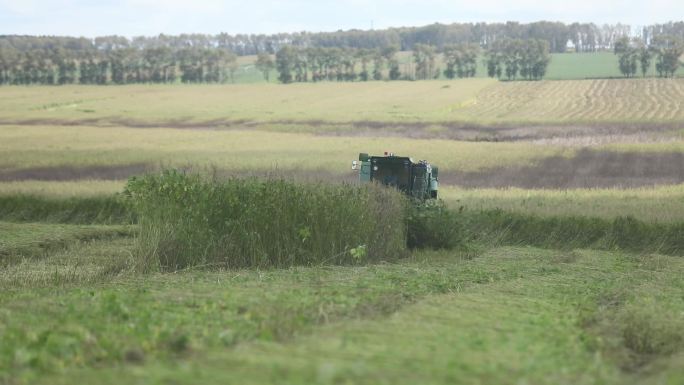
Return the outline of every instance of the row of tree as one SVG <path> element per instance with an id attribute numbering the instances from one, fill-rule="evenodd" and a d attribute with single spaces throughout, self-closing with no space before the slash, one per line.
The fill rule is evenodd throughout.
<path id="1" fill-rule="evenodd" d="M 301 48 L 287 45 L 281 48 L 276 54 L 275 63 L 271 62 L 270 56 L 266 54 L 260 54 L 255 65 L 264 75 L 267 81 L 271 69 L 275 68 L 278 73 L 278 80 L 283 83 L 297 82 L 340 81 L 396 80 L 400 78 L 399 63 L 396 57 L 397 47 L 371 50 L 367 49 L 341 48 Z"/>
<path id="2" fill-rule="evenodd" d="M 492 77 L 496 77 L 500 79 L 504 76 L 509 80 L 513 80 L 520 76 L 525 79 L 530 80 L 540 80 L 546 73 L 547 67 L 550 61 L 549 46 L 547 41 L 535 39 L 522 40 L 520 39 L 506 39 L 497 41 L 490 45 L 485 54 L 485 60 L 488 76 Z"/>
<path id="3" fill-rule="evenodd" d="M 0 84 L 95 84 L 162 83 L 173 83 L 179 81 L 190 83 L 219 83 L 232 81 L 238 67 L 237 56 L 227 49 L 184 48 L 176 50 L 166 47 L 137 49 L 128 48 L 78 55 L 59 49 L 39 49 L 22 52 L 0 52 Z"/>
<path id="4" fill-rule="evenodd" d="M 455 78 L 474 77 L 477 72 L 477 61 L 481 51 L 477 44 L 465 44 L 449 45 L 440 50 L 435 46 L 417 43 L 412 50 L 412 58 L 401 66 L 396 56 L 397 48 L 374 49 L 304 48 L 286 46 L 277 51 L 275 63 L 268 54 L 260 54 L 256 63 L 257 68 L 262 72 L 268 81 L 270 70 L 277 69 L 278 79 L 281 83 L 331 81 L 406 80 L 420 80 L 438 78 L 442 73 L 437 63 L 438 54 L 442 54 L 444 67 L 443 75 L 450 79 Z M 509 80 L 515 80 L 518 76 L 530 80 L 539 80 L 545 75 L 547 66 L 550 60 L 549 47 L 547 41 L 534 39 L 505 39 L 491 44 L 484 54 L 489 76 L 500 78 L 504 76 Z"/>
<path id="5" fill-rule="evenodd" d="M 422 80 L 440 77 L 440 69 L 437 64 L 438 50 L 434 45 L 417 44 L 413 47 L 411 59 L 402 64 L 397 57 L 397 47 L 370 50 L 366 49 L 316 48 L 300 48 L 292 46 L 285 46 L 276 53 L 276 59 L 273 63 L 268 54 L 259 54 L 256 65 L 268 81 L 269 71 L 275 68 L 278 74 L 278 80 L 283 83 L 299 82 L 340 81 L 399 80 Z M 446 68 L 443 73 L 447 78 L 476 76 L 477 60 L 480 50 L 476 44 L 447 45 L 442 51 Z"/>
<path id="6" fill-rule="evenodd" d="M 649 45 L 638 39 L 631 39 L 627 37 L 623 37 L 617 41 L 614 48 L 614 52 L 619 58 L 619 68 L 624 77 L 635 77 L 638 66 L 644 78 L 651 67 L 653 59 L 656 58 L 655 69 L 659 77 L 673 77 L 680 65 L 680 58 L 684 53 L 684 40 L 675 36 L 658 36 L 649 41 Z"/>

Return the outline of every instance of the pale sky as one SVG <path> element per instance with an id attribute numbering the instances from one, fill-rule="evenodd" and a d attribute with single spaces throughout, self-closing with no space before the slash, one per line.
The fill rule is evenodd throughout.
<path id="1" fill-rule="evenodd" d="M 62 35 L 91 37 L 116 34 L 126 36 L 191 33 L 268 33 L 303 31 L 334 31 L 340 29 L 369 29 L 373 25 L 376 29 L 401 26 L 418 26 L 432 23 L 530 21 L 545 20 L 569 22 L 594 22 L 598 24 L 622 22 L 636 26 L 684 19 L 684 0 L 641 0 L 637 1 L 597 0 L 571 0 L 567 1 L 519 0 L 514 1 L 492 0 L 301 0 L 278 1 L 274 0 L 227 1 L 213 0 L 102 0 L 98 1 L 80 0 L 0 0 L 0 34 Z"/>

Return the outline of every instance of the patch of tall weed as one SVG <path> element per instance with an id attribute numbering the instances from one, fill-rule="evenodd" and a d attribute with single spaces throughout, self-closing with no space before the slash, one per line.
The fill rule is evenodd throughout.
<path id="1" fill-rule="evenodd" d="M 280 267 L 296 265 L 342 264 L 395 259 L 403 255 L 405 247 L 405 200 L 398 192 L 372 185 L 359 187 L 350 185 L 298 184 L 282 180 L 235 179 L 219 181 L 197 175 L 189 175 L 171 170 L 162 173 L 130 179 L 124 193 L 137 216 L 140 230 L 137 242 L 137 263 L 140 270 L 174 270 L 197 266 L 246 267 Z"/>

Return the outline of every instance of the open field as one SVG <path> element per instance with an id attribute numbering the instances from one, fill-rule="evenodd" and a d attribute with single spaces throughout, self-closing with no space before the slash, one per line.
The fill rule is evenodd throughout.
<path id="1" fill-rule="evenodd" d="M 680 384 L 684 382 L 684 138 L 683 80 L 596 80 L 501 83 L 486 79 L 448 81 L 202 86 L 37 87 L 0 88 L 0 385 L 89 383 L 382 384 Z M 380 153 L 385 151 L 429 160 L 440 167 L 441 195 L 447 206 L 422 212 L 404 207 L 393 194 L 371 199 L 355 186 L 357 175 L 348 168 L 359 152 Z M 121 195 L 128 177 L 169 167 L 212 176 L 211 182 L 183 184 L 176 179 L 149 179 Z M 267 177 L 265 184 L 225 180 L 247 176 Z M 308 182 L 337 184 L 326 188 Z"/>
<path id="2" fill-rule="evenodd" d="M 414 139 L 403 137 L 321 135 L 308 133 L 271 132 L 260 130 L 187 130 L 168 128 L 145 128 L 82 126 L 0 126 L 0 150 L 4 155 L 0 162 L 0 183 L 4 183 L 0 191 L 21 191 L 20 181 L 44 181 L 31 190 L 49 189 L 48 181 L 63 182 L 74 180 L 124 180 L 129 176 L 159 169 L 165 166 L 216 172 L 224 176 L 276 174 L 301 180 L 354 181 L 356 176 L 348 167 L 360 152 L 381 153 L 388 150 L 400 154 L 409 154 L 416 159 L 428 159 L 440 166 L 442 184 L 474 188 L 484 187 L 566 188 L 618 187 L 622 188 L 684 183 L 684 168 L 681 153 L 684 142 L 671 134 L 669 139 L 642 144 L 634 143 L 635 137 L 620 143 L 624 136 L 617 136 L 617 144 L 607 141 L 616 137 L 605 137 L 588 149 L 573 143 L 582 139 L 497 142 L 458 141 L 443 139 Z M 89 194 L 87 184 L 77 188 L 84 194 Z M 651 132 L 644 130 L 646 142 Z"/>
<path id="3" fill-rule="evenodd" d="M 633 79 L 519 82 L 498 82 L 487 78 L 445 81 L 344 83 L 273 85 L 174 86 L 152 85 L 118 86 L 7 87 L 0 92 L 0 122 L 4 124 L 66 124 L 146 127 L 211 128 L 269 126 L 273 129 L 305 130 L 311 132 L 334 131 L 344 128 L 347 132 L 365 128 L 384 128 L 388 130 L 408 128 L 454 129 L 469 125 L 495 124 L 493 129 L 526 124 L 598 125 L 605 123 L 641 124 L 655 129 L 660 124 L 680 124 L 684 118 L 684 79 Z M 557 133 L 562 134 L 564 127 L 556 127 Z"/>
<path id="4" fill-rule="evenodd" d="M 233 130 L 218 131 L 210 130 L 149 129 L 69 126 L 1 126 L 0 131 L 0 151 L 4 152 L 0 164 L 0 180 L 7 181 L 30 179 L 67 180 L 72 179 L 124 179 L 129 175 L 144 172 L 146 167 L 155 168 L 162 164 L 178 166 L 214 166 L 224 170 L 251 171 L 302 170 L 328 172 L 334 175 L 351 175 L 350 165 L 360 152 L 380 153 L 390 150 L 399 154 L 408 153 L 419 159 L 429 158 L 438 159 L 444 168 L 471 171 L 508 164 L 530 164 L 531 160 L 564 153 L 572 154 L 573 150 L 525 143 L 481 143 L 444 140 L 419 140 L 404 138 L 319 136 L 312 134 Z"/>

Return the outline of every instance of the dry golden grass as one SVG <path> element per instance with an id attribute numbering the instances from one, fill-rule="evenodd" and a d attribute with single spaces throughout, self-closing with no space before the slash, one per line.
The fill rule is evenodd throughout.
<path id="1" fill-rule="evenodd" d="M 461 104 L 485 87 L 497 84 L 493 79 L 471 79 L 458 81 L 390 82 L 294 84 L 289 85 L 271 84 L 201 85 L 139 85 L 108 87 L 86 86 L 38 87 L 7 87 L 0 89 L 0 120 L 45 119 L 77 120 L 96 119 L 110 120 L 114 118 L 150 122 L 183 119 L 194 121 L 204 121 L 213 119 L 270 121 L 277 120 L 304 120 L 319 119 L 329 121 L 372 120 L 390 121 L 405 120 L 444 120 L 449 118 L 452 106 Z"/>
<path id="2" fill-rule="evenodd" d="M 464 79 L 447 81 L 339 83 L 329 82 L 285 85 L 273 84 L 199 85 L 137 85 L 108 87 L 86 86 L 38 87 L 5 87 L 0 90 L 0 121 L 76 121 L 82 124 L 90 122 L 128 124 L 171 122 L 241 121 L 278 122 L 324 123 L 358 121 L 405 122 L 432 122 L 515 123 L 536 122 L 553 123 L 648 122 L 681 122 L 684 118 L 684 79 L 631 79 L 519 82 L 500 82 L 490 79 Z"/>
<path id="3" fill-rule="evenodd" d="M 54 197 L 58 198 L 71 197 L 85 197 L 109 195 L 122 191 L 126 181 L 95 180 L 61 181 L 46 181 L 29 180 L 25 181 L 0 182 L 0 196 L 25 195 L 34 195 L 44 197 Z"/>
<path id="4" fill-rule="evenodd" d="M 525 165 L 544 157 L 561 154 L 571 155 L 574 151 L 559 147 L 540 146 L 528 143 L 482 143 L 429 139 L 319 136 L 310 134 L 228 130 L 224 131 L 165 129 L 142 129 L 118 127 L 12 126 L 0 126 L 0 169 L 23 169 L 39 167 L 123 165 L 145 163 L 153 166 L 166 165 L 216 166 L 228 170 L 269 170 L 284 169 L 323 170 L 343 174 L 349 172 L 351 161 L 357 159 L 358 153 L 365 152 L 377 154 L 386 151 L 409 155 L 415 159 L 428 159 L 445 169 L 471 171 L 505 165 Z"/>

